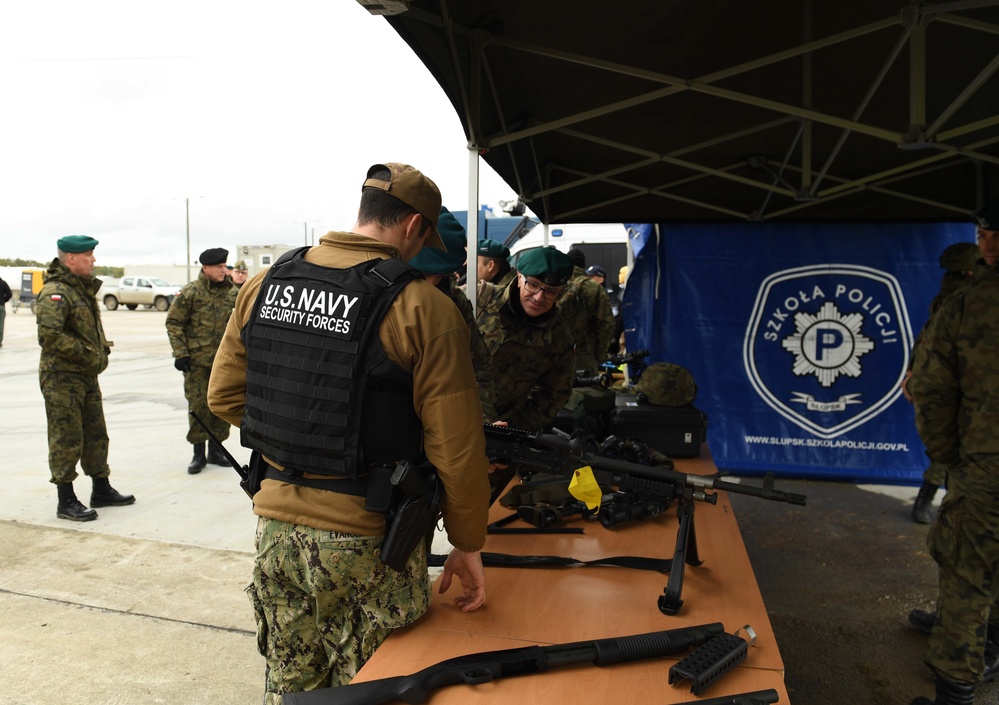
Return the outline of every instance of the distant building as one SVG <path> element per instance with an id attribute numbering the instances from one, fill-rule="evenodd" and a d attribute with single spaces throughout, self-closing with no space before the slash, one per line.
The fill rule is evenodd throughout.
<path id="1" fill-rule="evenodd" d="M 244 260 L 248 269 L 248 277 L 252 277 L 256 273 L 270 266 L 284 253 L 297 248 L 301 245 L 270 244 L 272 245 L 237 245 L 235 251 L 230 253 L 230 265 L 239 260 Z"/>
<path id="2" fill-rule="evenodd" d="M 284 253 L 297 248 L 297 245 L 270 244 L 272 245 L 237 245 L 229 251 L 228 265 L 233 265 L 242 258 L 247 265 L 249 277 L 258 272 L 268 267 Z M 124 276 L 134 276 L 157 277 L 174 284 L 182 285 L 188 282 L 188 267 L 183 264 L 125 264 L 124 269 Z M 190 268 L 190 279 L 195 281 L 200 271 L 200 266 L 195 259 Z"/>

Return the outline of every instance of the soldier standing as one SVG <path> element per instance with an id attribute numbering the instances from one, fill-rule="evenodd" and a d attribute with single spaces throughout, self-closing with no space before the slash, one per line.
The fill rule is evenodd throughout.
<path id="1" fill-rule="evenodd" d="M 609 299 L 602 286 L 593 281 L 586 273 L 585 255 L 581 250 L 572 248 L 567 255 L 572 262 L 573 270 L 568 285 L 569 292 L 558 303 L 559 309 L 564 309 L 566 317 L 573 322 L 575 329 L 575 355 L 574 370 L 581 371 L 588 376 L 596 375 L 600 370 L 600 365 L 608 358 L 608 351 L 614 337 L 615 323 Z"/>
<path id="2" fill-rule="evenodd" d="M 4 330 L 4 323 L 6 312 L 6 304 L 12 297 L 12 292 L 8 284 L 0 277 L 0 347 L 2 347 L 3 334 Z"/>
<path id="3" fill-rule="evenodd" d="M 111 344 L 105 337 L 95 296 L 102 283 L 92 276 L 95 260 L 93 252 L 99 241 L 88 236 L 74 235 L 57 240 L 58 255 L 49 266 L 45 283 L 37 297 L 38 338 L 41 349 L 39 369 L 40 384 L 47 415 L 51 482 L 56 485 L 58 494 L 57 517 L 75 521 L 89 521 L 97 518 L 97 512 L 83 505 L 75 495 L 73 483 L 77 476 L 76 467 L 78 461 L 84 473 L 92 479 L 91 507 L 122 506 L 134 503 L 134 496 L 121 494 L 109 485 L 108 440 L 98 376 L 107 368 Z"/>
<path id="4" fill-rule="evenodd" d="M 442 202 L 436 184 L 410 165 L 376 164 L 368 170 L 353 232 L 329 232 L 313 247 L 300 249 L 249 280 L 237 301 L 211 375 L 210 407 L 240 429 L 243 442 L 254 450 L 250 467 L 264 472 L 252 504 L 258 517 L 253 582 L 247 590 L 258 625 L 258 648 L 267 661 L 265 704 L 277 705 L 284 694 L 346 684 L 394 629 L 413 622 L 429 608 L 430 591 L 423 540 L 399 573 L 380 560 L 385 535 L 385 515 L 366 509 L 366 488 L 376 468 L 394 468 L 399 460 L 419 461 L 423 455 L 436 467 L 444 488 L 443 521 L 453 549 L 445 562 L 440 588 L 443 593 L 457 575 L 463 592 L 453 601 L 465 613 L 476 609 L 485 601 L 485 577 L 479 552 L 484 543 L 487 520 L 487 468 L 478 397 L 469 354 L 468 330 L 453 304 L 404 263 L 424 247 L 444 248 L 436 227 Z"/>
<path id="5" fill-rule="evenodd" d="M 226 275 L 227 249 L 213 248 L 205 251 L 198 257 L 203 267 L 198 279 L 185 285 L 172 303 L 167 315 L 166 326 L 174 358 L 174 367 L 184 373 L 184 390 L 189 406 L 220 441 L 228 438 L 230 425 L 212 414 L 207 405 L 207 391 L 212 364 L 233 308 L 237 289 Z M 188 473 L 197 474 L 209 463 L 228 466 L 225 456 L 211 444 L 206 455 L 207 433 L 190 417 L 187 441 L 193 445 L 193 456 L 188 468 Z"/>
<path id="6" fill-rule="evenodd" d="M 993 605 L 999 586 L 999 459 L 999 434 L 994 423 L 999 413 L 999 287 L 999 199 L 995 199 L 977 214 L 977 237 L 986 266 L 976 272 L 974 281 L 945 300 L 932 318 L 917 347 L 908 389 L 914 400 L 917 428 L 931 460 L 947 467 L 948 491 L 926 541 L 939 570 L 939 595 L 926 661 L 936 677 L 936 699 L 916 698 L 912 705 L 955 705 L 972 703 L 977 683 L 999 676 L 999 617 Z"/>
<path id="7" fill-rule="evenodd" d="M 930 319 L 946 298 L 968 283 L 976 268 L 981 253 L 976 243 L 964 242 L 953 244 L 944 249 L 939 258 L 940 267 L 945 270 L 939 291 L 932 301 L 930 308 Z M 931 508 L 937 490 L 946 484 L 946 468 L 932 461 L 923 474 L 923 481 L 914 503 L 911 514 L 916 523 L 929 524 L 932 518 Z M 911 371 L 912 358 L 910 358 L 910 370 L 902 384 L 903 393 L 910 402 L 912 400 L 905 386 Z M 918 345 L 923 331 L 921 331 L 913 346 L 913 356 Z M 929 318 L 923 329 L 929 325 Z"/>

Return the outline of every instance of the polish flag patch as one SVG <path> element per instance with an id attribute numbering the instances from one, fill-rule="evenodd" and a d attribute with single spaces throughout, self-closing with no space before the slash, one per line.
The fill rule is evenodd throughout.
<path id="1" fill-rule="evenodd" d="M 62 298 L 60 294 L 52 294 L 49 298 L 53 301 L 61 301 Z"/>

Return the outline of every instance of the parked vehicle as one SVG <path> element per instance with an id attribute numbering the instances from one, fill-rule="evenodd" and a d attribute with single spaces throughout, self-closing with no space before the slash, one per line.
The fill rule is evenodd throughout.
<path id="1" fill-rule="evenodd" d="M 44 283 L 43 276 L 44 270 L 40 269 L 26 269 L 22 271 L 22 278 L 20 291 L 17 297 L 19 304 L 28 304 L 32 313 L 36 313 L 36 298 Z"/>
<path id="2" fill-rule="evenodd" d="M 176 296 L 180 291 L 181 287 L 157 277 L 129 276 L 121 278 L 116 284 L 110 280 L 105 281 L 97 295 L 109 311 L 117 309 L 119 304 L 123 304 L 130 310 L 135 310 L 141 305 L 161 311 L 166 311 Z"/>

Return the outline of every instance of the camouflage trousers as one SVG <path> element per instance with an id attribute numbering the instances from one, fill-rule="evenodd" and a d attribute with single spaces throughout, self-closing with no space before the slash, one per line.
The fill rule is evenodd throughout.
<path id="1" fill-rule="evenodd" d="M 992 608 L 999 595 L 999 503 L 996 496 L 980 493 L 966 493 L 951 486 L 930 532 L 926 543 L 939 568 L 939 590 L 936 621 L 930 637 L 926 662 L 935 672 L 956 683 L 972 684 L 980 679 L 985 670 L 985 646 L 987 631 L 999 629 L 999 614 L 994 614 Z"/>
<path id="2" fill-rule="evenodd" d="M 384 537 L 367 537 L 311 528 L 262 517 L 258 519 L 253 582 L 246 588 L 256 616 L 258 650 L 266 661 L 264 705 L 280 705 L 282 694 L 347 684 L 395 628 L 411 624 L 429 608 L 430 592 L 425 549 L 422 543 L 399 574 L 380 561 L 377 553 Z"/>
<path id="3" fill-rule="evenodd" d="M 227 439 L 231 428 L 230 424 L 212 414 L 208 407 L 207 398 L 208 385 L 212 368 L 195 366 L 188 371 L 184 373 L 184 392 L 189 406 L 208 427 L 220 442 Z M 187 434 L 187 441 L 192 444 L 198 444 L 208 441 L 208 435 L 194 419 L 189 417 L 189 430 Z"/>
<path id="4" fill-rule="evenodd" d="M 72 483 L 78 476 L 76 467 L 78 462 L 87 476 L 100 478 L 107 477 L 110 471 L 107 463 L 109 440 L 103 411 L 102 396 L 97 377 L 65 372 L 41 372 L 40 385 L 45 404 L 48 430 L 50 481 L 55 484 Z"/>
<path id="5" fill-rule="evenodd" d="M 947 465 L 935 462 L 931 462 L 923 474 L 923 483 L 942 487 L 946 486 L 947 482 Z"/>

